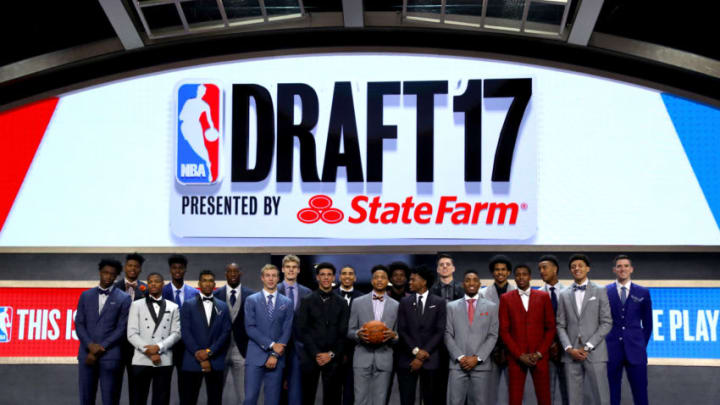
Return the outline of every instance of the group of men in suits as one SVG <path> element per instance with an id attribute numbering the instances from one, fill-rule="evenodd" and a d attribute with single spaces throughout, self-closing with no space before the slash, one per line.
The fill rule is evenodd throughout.
<path id="1" fill-rule="evenodd" d="M 628 256 L 617 256 L 613 269 L 618 280 L 603 288 L 589 280 L 590 262 L 586 255 L 573 255 L 568 262 L 573 283 L 566 288 L 558 281 L 559 261 L 552 255 L 542 256 L 536 264 L 544 285 L 537 290 L 530 287 L 532 268 L 521 263 L 513 268 L 509 257 L 494 256 L 487 265 L 494 282 L 482 290 L 478 270 L 465 270 L 463 278 L 456 281 L 453 257 L 440 254 L 435 271 L 425 266 L 375 265 L 371 270 L 372 291 L 364 295 L 355 288 L 356 275 L 353 266 L 343 266 L 338 273 L 331 262 L 314 265 L 318 289 L 313 291 L 297 283 L 301 260 L 292 254 L 283 258 L 281 270 L 269 263 L 261 269 L 262 291 L 256 292 L 240 284 L 242 272 L 235 262 L 225 266 L 226 286 L 215 290 L 215 275 L 209 270 L 201 271 L 197 290 L 184 282 L 188 258 L 174 254 L 168 259 L 171 281 L 166 285 L 161 274 L 149 273 L 146 284 L 139 279 L 144 259 L 139 253 L 126 256 L 124 279 L 114 282 L 123 267 L 117 260 L 103 259 L 99 264 L 99 285 L 80 295 L 75 327 L 81 344 L 78 353 L 81 404 L 93 404 L 99 383 L 104 404 L 118 404 L 124 369 L 127 373 L 130 404 L 146 404 L 151 385 L 154 405 L 168 405 L 173 366 L 177 371 L 180 404 L 196 404 L 203 380 L 206 386 L 208 404 L 221 404 L 224 384 L 229 373 L 238 403 L 256 405 L 263 387 L 265 404 L 314 404 L 318 382 L 322 380 L 323 404 L 387 405 L 393 374 L 397 375 L 401 405 L 414 404 L 419 381 L 422 404 L 497 404 L 499 390 L 507 390 L 510 405 L 522 404 L 527 373 L 531 375 L 538 404 L 550 404 L 558 396 L 564 404 L 580 404 L 588 400 L 602 404 L 619 404 L 622 373 L 626 369 L 635 404 L 647 404 L 647 357 L 645 349 L 652 331 L 651 300 L 647 289 L 629 281 L 634 269 Z M 390 279 L 406 281 L 402 288 L 389 284 Z M 381 322 L 385 328 L 364 327 L 371 321 Z M 498 384 L 504 373 L 507 387 Z M 591 392 L 583 390 L 587 379 Z M 507 281 L 513 274 L 515 285 Z"/>

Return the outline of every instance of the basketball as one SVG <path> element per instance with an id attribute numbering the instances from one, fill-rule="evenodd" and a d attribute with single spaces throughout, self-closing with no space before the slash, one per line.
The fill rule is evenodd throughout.
<path id="1" fill-rule="evenodd" d="M 382 343 L 384 339 L 383 332 L 389 328 L 381 321 L 374 320 L 366 323 L 361 327 L 367 330 L 368 334 L 368 339 L 370 343 L 377 344 Z"/>
<path id="2" fill-rule="evenodd" d="M 204 135 L 207 140 L 207 141 L 212 142 L 216 141 L 219 137 L 219 133 L 216 129 L 212 128 L 210 128 L 206 130 Z"/>

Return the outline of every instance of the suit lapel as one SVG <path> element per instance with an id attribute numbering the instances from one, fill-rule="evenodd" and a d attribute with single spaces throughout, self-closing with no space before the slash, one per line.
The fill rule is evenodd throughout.
<path id="1" fill-rule="evenodd" d="M 575 297 L 575 292 L 573 288 L 571 287 L 568 295 L 566 296 L 570 299 L 572 307 L 574 308 L 574 312 L 576 316 L 577 319 L 580 319 L 580 311 L 577 306 L 577 303 Z M 587 296 L 587 292 L 586 290 L 586 294 Z"/>
<path id="2" fill-rule="evenodd" d="M 622 304 L 618 295 L 617 290 L 617 283 L 613 283 L 610 288 L 610 289 L 605 291 L 608 293 L 608 298 L 610 303 L 611 309 L 618 309 L 622 307 Z M 627 304 L 627 299 L 626 302 Z"/>
<path id="3" fill-rule="evenodd" d="M 579 317 L 583 317 L 582 316 L 587 306 L 587 304 L 591 295 L 591 293 L 595 291 L 591 284 L 588 282 L 582 302 L 582 306 L 580 310 Z"/>

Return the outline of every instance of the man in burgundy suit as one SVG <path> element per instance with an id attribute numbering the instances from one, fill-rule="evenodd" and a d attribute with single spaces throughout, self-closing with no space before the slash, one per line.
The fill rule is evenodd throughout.
<path id="1" fill-rule="evenodd" d="M 553 341 L 556 331 L 555 317 L 550 298 L 547 293 L 530 288 L 531 271 L 529 267 L 521 264 L 514 267 L 514 272 L 517 289 L 501 295 L 499 313 L 500 323 L 500 334 L 509 353 L 508 369 L 509 379 L 509 405 L 518 405 L 522 403 L 526 375 L 529 370 L 532 375 L 538 405 L 551 405 L 549 369 L 549 349 Z"/>

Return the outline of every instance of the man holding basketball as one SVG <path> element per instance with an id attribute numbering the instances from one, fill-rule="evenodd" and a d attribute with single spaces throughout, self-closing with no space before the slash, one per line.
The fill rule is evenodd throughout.
<path id="1" fill-rule="evenodd" d="M 386 294 L 389 277 L 389 269 L 383 265 L 376 265 L 371 269 L 373 291 L 354 300 L 351 311 L 348 329 L 348 337 L 359 343 L 355 349 L 353 361 L 355 405 L 386 405 L 387 388 L 390 383 L 393 361 L 393 351 L 390 345 L 397 342 L 397 318 L 399 303 Z"/>

